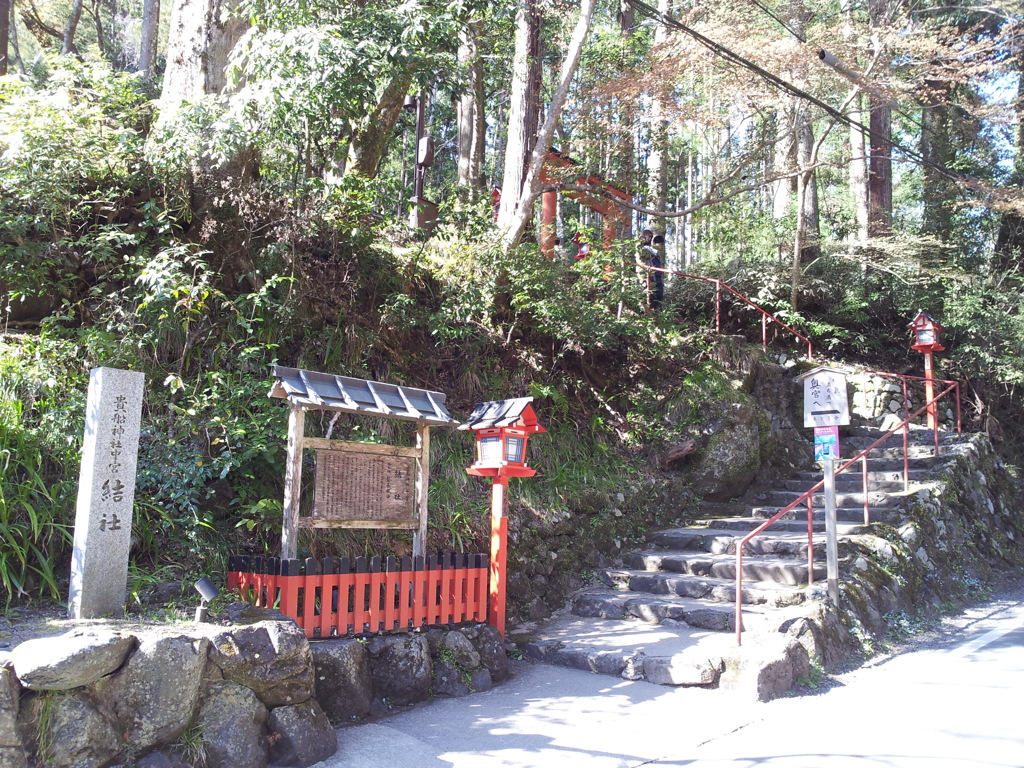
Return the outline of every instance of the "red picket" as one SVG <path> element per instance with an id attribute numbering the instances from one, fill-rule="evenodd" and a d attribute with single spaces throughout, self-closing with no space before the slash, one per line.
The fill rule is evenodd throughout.
<path id="1" fill-rule="evenodd" d="M 244 600 L 263 607 L 277 608 L 297 622 L 309 638 L 401 631 L 423 626 L 486 620 L 489 566 L 484 555 L 440 554 L 425 558 L 387 558 L 382 567 L 381 558 L 335 558 L 296 560 L 232 556 L 226 580 L 228 588 L 239 593 Z"/>

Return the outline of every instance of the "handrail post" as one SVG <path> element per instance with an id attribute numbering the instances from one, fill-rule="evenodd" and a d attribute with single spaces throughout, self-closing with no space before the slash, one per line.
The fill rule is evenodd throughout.
<path id="1" fill-rule="evenodd" d="M 864 524 L 868 525 L 870 522 L 868 486 L 868 459 L 866 454 L 862 458 L 862 482 L 864 505 Z"/>
<path id="2" fill-rule="evenodd" d="M 811 495 L 807 500 L 807 521 L 808 543 L 808 587 L 813 586 L 813 566 L 814 562 L 813 549 L 813 503 Z"/>
<path id="3" fill-rule="evenodd" d="M 742 584 L 743 562 L 743 545 L 741 541 L 737 546 L 736 588 L 735 601 L 736 606 L 735 623 L 737 647 L 741 645 L 742 639 Z"/>
<path id="4" fill-rule="evenodd" d="M 904 492 L 909 491 L 909 469 L 908 446 L 908 438 L 910 425 L 909 421 L 903 425 L 903 448 L 904 470 Z"/>
<path id="5" fill-rule="evenodd" d="M 955 384 L 955 393 L 957 416 L 957 430 L 959 435 L 962 435 L 961 409 L 960 392 L 960 386 L 958 380 Z"/>
<path id="6" fill-rule="evenodd" d="M 766 353 L 767 349 L 767 315 L 762 312 L 762 341 L 763 349 Z"/>

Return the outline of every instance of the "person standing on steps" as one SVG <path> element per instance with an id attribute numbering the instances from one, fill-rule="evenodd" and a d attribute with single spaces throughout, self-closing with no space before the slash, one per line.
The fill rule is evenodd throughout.
<path id="1" fill-rule="evenodd" d="M 645 229 L 639 234 L 639 260 L 642 265 L 654 268 L 645 270 L 648 299 L 648 306 L 652 309 L 659 309 L 664 293 L 664 276 L 662 272 L 655 270 L 660 270 L 662 266 L 662 261 L 660 253 L 653 243 L 654 238 L 651 230 Z"/>

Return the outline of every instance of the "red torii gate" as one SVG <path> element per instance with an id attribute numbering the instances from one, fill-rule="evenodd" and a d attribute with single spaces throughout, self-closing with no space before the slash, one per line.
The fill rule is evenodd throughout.
<path id="1" fill-rule="evenodd" d="M 597 196 L 590 192 L 574 191 L 561 191 L 568 198 L 575 200 L 604 217 L 602 224 L 604 247 L 610 248 L 615 238 L 615 225 L 624 215 L 623 209 L 613 199 Z M 560 189 L 546 189 L 542 194 L 542 206 L 540 240 L 541 252 L 550 259 L 554 257 L 556 235 L 555 226 L 557 211 L 557 197 Z M 543 184 L 556 187 L 567 182 L 567 177 L 572 177 L 564 170 L 577 167 L 577 163 L 556 150 L 549 150 L 542 167 L 540 177 Z M 596 176 L 578 176 L 572 183 L 576 186 L 599 187 L 612 196 L 628 203 L 632 200 L 629 194 Z"/>

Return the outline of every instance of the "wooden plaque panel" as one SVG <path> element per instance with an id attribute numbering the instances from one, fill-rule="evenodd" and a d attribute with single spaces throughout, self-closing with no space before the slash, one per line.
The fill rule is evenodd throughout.
<path id="1" fill-rule="evenodd" d="M 317 450 L 314 497 L 312 521 L 330 521 L 333 527 L 344 527 L 345 523 L 362 524 L 354 527 L 368 527 L 367 523 L 381 523 L 381 527 L 396 527 L 396 524 L 413 527 L 417 524 L 415 486 L 416 459 L 410 457 L 378 455 L 340 450 Z"/>

